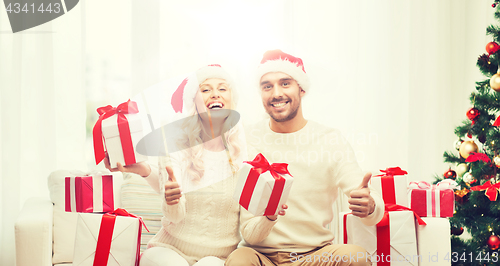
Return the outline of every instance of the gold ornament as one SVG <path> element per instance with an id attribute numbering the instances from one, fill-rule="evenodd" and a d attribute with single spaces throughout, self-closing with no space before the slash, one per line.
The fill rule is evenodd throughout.
<path id="1" fill-rule="evenodd" d="M 465 188 L 461 189 L 463 190 L 457 190 L 453 193 L 456 193 L 454 194 L 461 198 L 468 194 L 470 191 L 469 189 Z"/>
<path id="2" fill-rule="evenodd" d="M 468 167 L 468 165 L 464 163 L 462 163 L 457 166 L 456 171 L 457 175 L 461 177 L 465 173 L 469 170 Z"/>
<path id="3" fill-rule="evenodd" d="M 490 86 L 494 91 L 499 92 L 500 92 L 500 73 L 496 73 L 498 74 L 493 75 L 490 80 Z"/>
<path id="4" fill-rule="evenodd" d="M 464 141 L 461 145 L 459 149 L 459 152 L 462 157 L 466 159 L 467 159 L 471 152 L 476 152 L 478 151 L 478 147 L 472 140 L 470 141 Z"/>

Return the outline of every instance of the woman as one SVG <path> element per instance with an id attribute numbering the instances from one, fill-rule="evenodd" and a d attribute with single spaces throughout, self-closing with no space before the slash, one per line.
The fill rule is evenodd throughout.
<path id="1" fill-rule="evenodd" d="M 235 124 L 237 113 L 232 111 L 236 106 L 235 95 L 230 77 L 219 65 L 209 65 L 196 71 L 196 77 L 186 79 L 172 96 L 172 105 L 176 111 L 188 116 L 182 124 L 183 137 L 176 141 L 178 152 L 169 153 L 169 158 L 163 157 L 159 159 L 159 171 L 146 163 L 140 163 L 124 167 L 119 164 L 116 170 L 133 172 L 146 177 L 152 187 L 164 193 L 162 227 L 158 233 L 148 244 L 148 249 L 142 254 L 140 266 L 159 265 L 173 265 L 177 266 L 188 265 L 223 265 L 226 257 L 235 249 L 240 240 L 238 229 L 239 225 L 239 203 L 232 199 L 237 176 L 235 174 L 241 164 L 241 158 L 246 158 L 242 130 Z M 155 187 L 156 179 L 164 186 Z"/>

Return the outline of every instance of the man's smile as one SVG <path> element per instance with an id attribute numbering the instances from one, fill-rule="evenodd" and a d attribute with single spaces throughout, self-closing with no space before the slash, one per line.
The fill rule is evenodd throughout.
<path id="1" fill-rule="evenodd" d="M 271 106 L 274 107 L 275 110 L 280 110 L 284 109 L 289 102 L 290 101 L 287 100 L 283 101 L 271 103 Z"/>

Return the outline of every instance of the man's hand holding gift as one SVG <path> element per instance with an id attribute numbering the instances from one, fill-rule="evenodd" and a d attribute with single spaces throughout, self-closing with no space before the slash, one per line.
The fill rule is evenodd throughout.
<path id="1" fill-rule="evenodd" d="M 361 184 L 358 188 L 351 191 L 349 201 L 348 199 L 349 204 L 349 208 L 352 212 L 352 214 L 361 218 L 367 217 L 369 215 L 374 212 L 375 208 L 375 203 L 373 199 L 370 194 L 370 190 L 368 187 L 372 174 L 367 172 L 364 177 Z"/>
<path id="2" fill-rule="evenodd" d="M 287 213 L 286 212 L 285 210 L 289 207 L 285 204 L 284 203 L 281 207 L 281 208 L 278 212 L 278 215 L 273 215 L 271 216 L 266 216 L 269 220 L 274 221 L 278 218 L 278 216 L 279 214 L 279 216 L 283 216 Z"/>

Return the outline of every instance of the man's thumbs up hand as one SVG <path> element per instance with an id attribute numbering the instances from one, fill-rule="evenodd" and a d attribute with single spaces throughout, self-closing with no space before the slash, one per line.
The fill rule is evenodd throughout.
<path id="1" fill-rule="evenodd" d="M 370 173 L 366 173 L 364 177 L 361 184 L 360 185 L 359 189 L 366 188 L 368 188 L 368 185 L 372 176 L 372 174 Z"/>
<path id="2" fill-rule="evenodd" d="M 348 199 L 349 204 L 349 208 L 352 212 L 352 214 L 362 218 L 367 216 L 373 212 L 375 208 L 375 203 L 373 199 L 370 195 L 370 191 L 368 187 L 371 177 L 371 173 L 367 173 L 364 177 L 361 183 L 357 189 L 351 191 L 349 201 Z"/>

